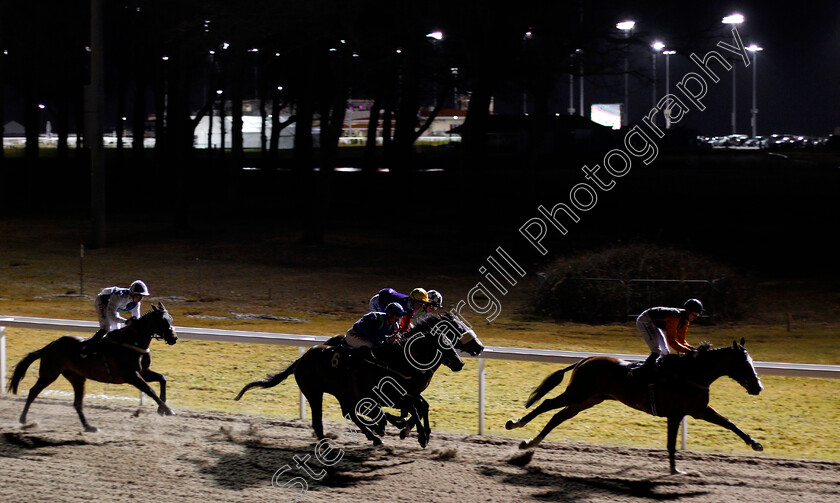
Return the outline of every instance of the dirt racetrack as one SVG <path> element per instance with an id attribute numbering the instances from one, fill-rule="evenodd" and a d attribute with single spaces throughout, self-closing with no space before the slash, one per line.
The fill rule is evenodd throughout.
<path id="1" fill-rule="evenodd" d="M 3 502 L 110 501 L 207 502 L 298 501 L 365 502 L 369 501 L 464 502 L 564 501 L 568 502 L 673 500 L 699 502 L 840 502 L 840 464 L 836 463 L 678 452 L 678 466 L 689 474 L 667 476 L 667 456 L 663 451 L 544 442 L 525 466 L 508 463 L 517 452 L 515 439 L 439 434 L 434 433 L 427 449 L 420 448 L 414 436 L 401 441 L 391 428 L 383 446 L 375 449 L 360 441 L 346 424 L 327 424 L 339 436 L 317 453 L 308 423 L 229 414 L 183 411 L 172 417 L 158 417 L 153 407 L 97 402 L 86 404 L 87 419 L 101 431 L 84 434 L 69 399 L 39 398 L 30 411 L 31 424 L 23 428 L 16 422 L 23 405 L 22 396 L 0 399 L 0 458 L 0 489 Z M 327 471 L 319 461 L 335 462 Z M 302 480 L 308 488 L 300 498 Z"/>

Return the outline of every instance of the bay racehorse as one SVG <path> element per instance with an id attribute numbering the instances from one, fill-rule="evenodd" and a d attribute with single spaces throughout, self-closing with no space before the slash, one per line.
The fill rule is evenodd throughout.
<path id="1" fill-rule="evenodd" d="M 401 429 L 400 438 L 404 439 L 415 425 L 418 427 L 418 440 L 424 448 L 431 432 L 428 415 L 429 405 L 421 393 L 430 385 L 431 375 L 420 375 L 405 384 L 414 399 L 413 403 L 406 403 L 399 417 L 386 412 L 375 429 L 384 434 L 385 422 L 389 422 Z M 475 357 L 482 353 L 484 347 L 473 329 L 458 316 L 450 312 L 445 312 L 438 315 L 429 315 L 439 317 L 441 323 L 425 324 L 418 330 L 435 330 L 446 333 L 447 341 L 455 340 L 455 349 Z M 338 346 L 344 343 L 344 335 L 340 334 L 327 340 L 324 344 L 331 346 Z"/>
<path id="2" fill-rule="evenodd" d="M 97 352 L 82 359 L 80 352 L 87 339 L 68 335 L 59 338 L 40 349 L 29 353 L 16 365 L 8 390 L 16 394 L 20 383 L 30 365 L 40 358 L 39 378 L 30 389 L 20 420 L 24 425 L 30 406 L 40 392 L 62 375 L 72 384 L 74 391 L 74 406 L 86 431 L 91 432 L 99 431 L 88 423 L 83 412 L 83 402 L 86 380 L 91 379 L 99 382 L 120 384 L 129 383 L 148 395 L 158 404 L 158 413 L 162 415 L 174 415 L 173 411 L 166 405 L 166 380 L 164 376 L 149 369 L 151 361 L 149 346 L 152 338 L 163 338 L 167 344 L 176 344 L 177 338 L 172 323 L 173 319 L 161 303 L 126 327 L 111 332 L 98 344 Z M 150 381 L 160 382 L 160 397 L 148 386 Z"/>
<path id="3" fill-rule="evenodd" d="M 254 387 L 269 388 L 278 385 L 293 373 L 300 389 L 309 402 L 312 413 L 312 427 L 318 439 L 324 439 L 322 419 L 322 401 L 324 392 L 333 395 L 338 401 L 346 420 L 353 423 L 375 445 L 381 445 L 381 439 L 372 432 L 371 428 L 384 432 L 385 415 L 380 406 L 387 406 L 410 412 L 416 418 L 425 418 L 425 427 L 417 429 L 420 442 L 424 447 L 428 440 L 428 404 L 419 395 L 429 384 L 436 370 L 443 364 L 455 372 L 462 370 L 464 364 L 453 341 L 462 341 L 469 328 L 452 317 L 439 317 L 433 315 L 422 321 L 405 335 L 400 343 L 389 347 L 373 348 L 370 357 L 362 357 L 358 351 L 325 344 L 314 346 L 282 372 L 247 384 L 234 399 L 239 400 L 245 392 Z M 480 348 L 480 343 L 473 333 L 470 338 Z"/>
<path id="4" fill-rule="evenodd" d="M 686 356 L 670 355 L 663 359 L 661 367 L 652 385 L 629 376 L 630 363 L 610 357 L 589 357 L 549 375 L 531 394 L 525 405 L 529 407 L 562 382 L 564 374 L 571 370 L 571 379 L 565 391 L 556 397 L 544 400 L 540 405 L 520 419 L 507 421 L 506 426 L 508 430 L 524 426 L 537 416 L 545 412 L 560 408 L 536 437 L 520 444 L 520 449 L 534 448 L 559 424 L 581 412 L 609 399 L 617 400 L 630 407 L 653 415 L 667 418 L 667 445 L 671 473 L 682 473 L 675 468 L 676 438 L 679 424 L 686 415 L 721 426 L 735 433 L 756 451 L 764 450 L 762 445 L 708 405 L 710 385 L 720 377 L 727 376 L 739 383 L 751 395 L 758 395 L 763 388 L 742 338 L 740 343 L 734 341 L 731 347 L 711 349 L 709 343 L 704 343 L 695 351 Z"/>

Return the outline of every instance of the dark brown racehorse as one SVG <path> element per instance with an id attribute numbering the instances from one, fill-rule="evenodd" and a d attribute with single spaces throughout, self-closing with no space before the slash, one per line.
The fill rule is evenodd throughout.
<path id="1" fill-rule="evenodd" d="M 427 388 L 431 380 L 431 375 L 421 375 L 405 383 L 414 401 L 404 403 L 399 417 L 386 412 L 375 429 L 378 434 L 383 435 L 386 421 L 401 429 L 400 438 L 404 439 L 414 426 L 418 426 L 418 440 L 422 447 L 426 447 L 431 431 L 428 418 L 429 405 L 421 393 Z M 455 349 L 473 356 L 477 356 L 483 352 L 484 347 L 475 332 L 456 315 L 450 312 L 446 312 L 425 318 L 431 322 L 421 322 L 411 333 L 424 330 L 431 331 L 437 331 L 445 335 L 446 339 L 440 339 L 446 344 L 450 344 L 445 340 L 454 341 Z M 329 339 L 324 344 L 330 346 L 338 346 L 344 343 L 344 334 Z"/>
<path id="2" fill-rule="evenodd" d="M 750 395 L 758 395 L 763 388 L 742 338 L 740 343 L 733 341 L 733 346 L 711 350 L 709 343 L 703 343 L 698 350 L 684 357 L 670 355 L 664 359 L 659 377 L 652 386 L 629 376 L 628 369 L 629 363 L 609 357 L 589 357 L 550 375 L 532 392 L 526 404 L 528 408 L 561 382 L 565 373 L 573 369 L 568 388 L 555 398 L 545 400 L 536 408 L 520 419 L 507 421 L 506 429 L 520 428 L 540 414 L 555 409 L 564 408 L 552 417 L 536 438 L 521 443 L 520 450 L 535 447 L 559 424 L 583 411 L 609 399 L 618 400 L 628 406 L 650 414 L 667 418 L 667 444 L 671 473 L 684 473 L 677 470 L 675 464 L 676 436 L 680 422 L 687 415 L 721 426 L 735 433 L 756 451 L 764 450 L 762 445 L 708 405 L 710 385 L 721 376 L 728 376 L 743 386 Z"/>
<path id="3" fill-rule="evenodd" d="M 324 439 L 322 419 L 322 400 L 324 392 L 336 396 L 346 420 L 353 422 L 366 437 L 376 445 L 380 445 L 382 440 L 370 430 L 383 428 L 384 414 L 379 406 L 388 406 L 411 412 L 416 418 L 427 416 L 428 410 L 418 410 L 418 399 L 441 364 L 457 372 L 463 368 L 464 363 L 454 346 L 453 339 L 464 335 L 460 332 L 453 334 L 453 329 L 462 325 L 456 325 L 433 315 L 410 331 L 397 346 L 373 349 L 373 358 L 347 365 L 344 360 L 358 358 L 353 352 L 324 344 L 313 347 L 281 373 L 247 384 L 234 399 L 239 400 L 245 392 L 254 387 L 269 388 L 278 385 L 293 373 L 301 391 L 309 402 L 312 412 L 312 426 L 318 439 Z M 418 428 L 421 445 L 426 445 L 429 429 Z"/>
<path id="4" fill-rule="evenodd" d="M 99 431 L 88 423 L 83 412 L 83 402 L 86 379 L 92 379 L 101 382 L 118 384 L 129 383 L 148 395 L 158 404 L 158 413 L 162 415 L 174 415 L 173 411 L 166 405 L 166 380 L 164 376 L 149 369 L 151 361 L 149 346 L 152 338 L 162 338 L 169 344 L 175 344 L 177 337 L 172 325 L 173 318 L 160 303 L 150 311 L 126 327 L 111 332 L 99 343 L 97 353 L 84 358 L 79 355 L 85 339 L 67 335 L 55 340 L 41 349 L 31 352 L 16 365 L 8 389 L 16 395 L 20 381 L 24 378 L 27 369 L 34 361 L 40 359 L 39 379 L 31 388 L 20 419 L 20 423 L 26 423 L 26 417 L 30 406 L 40 392 L 62 375 L 71 383 L 74 389 L 74 406 L 86 431 L 91 432 Z M 159 398 L 149 385 L 150 380 L 160 382 L 161 392 Z"/>

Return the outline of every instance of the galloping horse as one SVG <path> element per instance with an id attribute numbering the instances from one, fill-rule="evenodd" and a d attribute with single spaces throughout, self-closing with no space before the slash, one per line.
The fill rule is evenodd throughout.
<path id="1" fill-rule="evenodd" d="M 532 392 L 526 404 L 528 408 L 561 382 L 565 373 L 573 369 L 568 388 L 555 398 L 545 400 L 536 408 L 520 419 L 506 421 L 507 430 L 524 426 L 537 416 L 547 411 L 563 407 L 561 411 L 555 414 L 535 438 L 520 444 L 520 450 L 537 446 L 551 430 L 567 419 L 608 399 L 615 399 L 630 407 L 653 415 L 667 418 L 667 445 L 671 474 L 684 473 L 675 468 L 676 436 L 680 422 L 687 415 L 721 426 L 735 433 L 757 452 L 763 450 L 762 445 L 708 405 L 710 385 L 720 377 L 727 376 L 739 383 L 751 395 L 758 395 L 763 389 L 742 339 L 740 343 L 733 341 L 733 346 L 711 350 L 709 342 L 703 343 L 696 352 L 685 357 L 672 355 L 665 358 L 661 371 L 663 378 L 650 385 L 630 377 L 628 371 L 629 363 L 609 357 L 589 357 L 550 375 Z"/>
<path id="2" fill-rule="evenodd" d="M 389 422 L 401 429 L 400 438 L 404 439 L 415 425 L 418 427 L 418 439 L 421 445 L 425 448 L 431 431 L 428 416 L 429 404 L 421 394 L 428 386 L 431 379 L 431 374 L 423 378 L 422 376 L 405 383 L 414 399 L 413 403 L 408 403 L 402 408 L 400 418 L 386 412 L 377 426 L 377 434 L 380 430 L 384 435 L 385 421 Z M 443 324 L 439 325 L 436 321 L 431 324 L 422 323 L 412 333 L 422 330 L 437 330 L 444 329 L 449 333 L 448 340 L 456 340 L 454 346 L 456 350 L 467 353 L 472 356 L 477 356 L 483 352 L 484 347 L 475 332 L 457 316 L 449 311 L 438 315 L 431 315 L 433 320 L 438 317 Z M 335 336 L 323 343 L 329 346 L 338 346 L 344 343 L 344 334 Z M 422 422 L 423 430 L 419 430 Z M 418 416 L 411 412 L 418 412 Z M 460 337 L 454 337 L 459 333 Z M 431 326 L 438 328 L 427 328 Z"/>
<path id="3" fill-rule="evenodd" d="M 92 379 L 101 382 L 118 384 L 129 383 L 148 395 L 158 404 L 158 414 L 163 415 L 174 415 L 173 411 L 166 405 L 166 380 L 164 376 L 149 369 L 151 361 L 149 346 L 152 338 L 163 338 L 167 344 L 175 344 L 178 338 L 172 326 L 172 317 L 160 303 L 150 311 L 126 327 L 110 332 L 100 344 L 99 354 L 82 358 L 79 354 L 85 339 L 67 335 L 53 341 L 44 347 L 28 354 L 16 366 L 8 388 L 13 394 L 17 393 L 19 383 L 24 377 L 27 369 L 36 360 L 41 359 L 38 380 L 31 388 L 19 422 L 25 424 L 29 407 L 41 391 L 62 375 L 72 384 L 74 391 L 74 406 L 86 431 L 95 432 L 99 430 L 88 423 L 83 412 L 83 402 L 86 379 Z M 160 382 L 161 392 L 159 398 L 149 385 L 150 380 Z"/>
<path id="4" fill-rule="evenodd" d="M 324 392 L 333 395 L 339 402 L 345 419 L 352 421 L 373 445 L 381 445 L 381 439 L 372 432 L 370 427 L 379 426 L 384 432 L 383 413 L 376 414 L 373 405 L 377 404 L 409 411 L 417 418 L 425 417 L 425 428 L 417 428 L 421 445 L 425 446 L 428 440 L 428 404 L 420 396 L 441 364 L 457 372 L 465 365 L 452 342 L 455 336 L 462 340 L 468 330 L 453 334 L 453 329 L 465 326 L 448 318 L 433 316 L 423 321 L 406 334 L 400 344 L 390 348 L 374 348 L 372 354 L 376 357 L 384 351 L 391 356 L 383 360 L 376 358 L 373 362 L 366 360 L 358 364 L 346 365 L 343 360 L 357 356 L 340 348 L 323 344 L 314 346 L 282 372 L 245 385 L 234 400 L 239 400 L 245 392 L 254 387 L 269 388 L 279 384 L 293 373 L 300 389 L 309 402 L 312 412 L 312 427 L 319 440 L 324 438 L 322 419 L 322 400 Z M 359 416 L 379 417 L 371 422 Z M 470 337 L 480 346 L 473 333 Z"/>

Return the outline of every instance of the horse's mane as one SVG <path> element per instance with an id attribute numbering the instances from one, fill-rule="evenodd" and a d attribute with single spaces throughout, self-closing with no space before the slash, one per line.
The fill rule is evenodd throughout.
<path id="1" fill-rule="evenodd" d="M 410 336 L 417 333 L 421 333 L 425 332 L 430 333 L 432 328 L 439 322 L 441 321 L 441 317 L 438 315 L 430 314 L 430 315 L 421 320 L 418 324 L 413 327 L 406 335 Z"/>
<path id="2" fill-rule="evenodd" d="M 712 344 L 708 341 L 702 341 L 698 347 L 697 346 L 697 351 L 699 352 L 703 352 L 711 350 Z"/>

